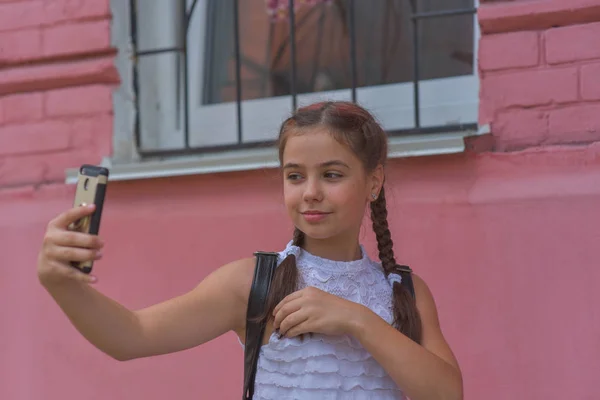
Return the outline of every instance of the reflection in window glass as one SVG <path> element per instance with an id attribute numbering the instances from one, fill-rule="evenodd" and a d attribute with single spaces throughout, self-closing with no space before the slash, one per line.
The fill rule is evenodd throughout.
<path id="1" fill-rule="evenodd" d="M 297 73 L 296 90 L 299 94 L 350 88 L 352 84 L 349 41 L 348 0 L 311 0 L 296 9 L 296 51 Z M 408 82 L 413 80 L 413 36 L 410 1 L 406 0 L 355 0 L 356 53 L 357 57 L 358 87 Z M 290 31 L 284 2 L 274 0 L 276 12 L 263 0 L 239 0 L 240 43 L 242 98 L 246 100 L 287 95 L 291 94 L 290 53 Z M 420 74 L 422 81 L 473 74 L 474 27 L 472 14 L 424 20 L 420 22 Z M 233 0 L 208 0 L 205 46 L 206 53 L 203 81 L 204 86 L 202 104 L 211 104 L 236 101 L 234 34 Z M 473 0 L 417 0 L 419 11 L 437 11 L 473 7 Z"/>

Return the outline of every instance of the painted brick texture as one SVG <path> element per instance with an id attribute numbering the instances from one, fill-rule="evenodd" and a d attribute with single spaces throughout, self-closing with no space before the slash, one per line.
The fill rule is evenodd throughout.
<path id="1" fill-rule="evenodd" d="M 51 1 L 41 0 L 22 0 L 20 1 L 0 2 L 0 31 L 8 31 L 29 28 L 33 28 L 42 29 L 49 26 L 66 23 L 91 20 L 108 20 L 110 17 L 110 5 L 108 1 L 102 0 L 81 0 L 77 1 L 67 0 L 55 0 Z"/>
<path id="2" fill-rule="evenodd" d="M 0 1 L 0 189 L 65 181 L 65 169 L 76 167 L 83 163 L 97 163 L 112 153 L 112 89 L 120 81 L 113 62 L 115 51 L 110 46 L 110 13 L 109 0 L 64 0 L 46 1 L 23 0 L 19 1 Z"/>
<path id="3" fill-rule="evenodd" d="M 546 58 L 548 64 L 556 64 L 598 59 L 600 58 L 600 45 L 598 45 L 598 38 L 600 38 L 600 22 L 552 29 L 548 30 L 545 34 Z"/>
<path id="4" fill-rule="evenodd" d="M 505 1 L 485 2 L 480 6 L 479 19 L 483 31 L 479 49 L 479 68 L 481 83 L 479 120 L 481 124 L 490 124 L 496 151 L 518 150 L 533 146 L 581 144 L 600 140 L 600 49 L 597 42 L 600 35 L 600 5 L 598 1 L 580 0 L 569 2 L 561 2 L 553 0 L 538 0 L 534 1 Z"/>

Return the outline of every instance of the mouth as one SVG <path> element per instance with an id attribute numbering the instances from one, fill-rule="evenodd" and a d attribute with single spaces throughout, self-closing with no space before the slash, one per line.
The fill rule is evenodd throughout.
<path id="1" fill-rule="evenodd" d="M 330 213 L 322 212 L 320 211 L 311 210 L 303 212 L 300 213 L 306 222 L 310 224 L 317 224 L 325 220 Z"/>

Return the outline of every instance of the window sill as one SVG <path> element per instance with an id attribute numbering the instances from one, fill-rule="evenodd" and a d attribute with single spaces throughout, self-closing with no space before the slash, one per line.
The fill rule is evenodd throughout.
<path id="1" fill-rule="evenodd" d="M 126 181 L 202 174 L 244 171 L 278 167 L 279 163 L 276 149 L 272 148 L 263 148 L 265 149 L 239 150 L 217 153 L 174 158 L 152 161 L 143 161 L 126 164 L 112 164 L 110 160 L 104 161 L 102 165 L 110 169 L 110 181 Z M 426 134 L 407 137 L 390 137 L 389 142 L 389 158 L 396 158 L 460 153 L 465 150 L 464 137 L 487 133 L 485 128 L 478 131 L 470 131 L 450 132 L 438 134 Z M 78 169 L 68 169 L 66 173 L 66 184 L 73 184 L 77 182 Z"/>

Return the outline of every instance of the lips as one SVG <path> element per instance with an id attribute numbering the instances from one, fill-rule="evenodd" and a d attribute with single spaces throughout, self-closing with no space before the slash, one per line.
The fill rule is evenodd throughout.
<path id="1" fill-rule="evenodd" d="M 302 212 L 301 214 L 306 222 L 312 224 L 320 223 L 321 221 L 325 220 L 330 213 L 322 212 L 320 211 L 310 210 L 308 211 Z"/>

